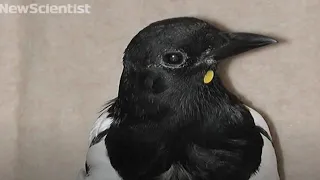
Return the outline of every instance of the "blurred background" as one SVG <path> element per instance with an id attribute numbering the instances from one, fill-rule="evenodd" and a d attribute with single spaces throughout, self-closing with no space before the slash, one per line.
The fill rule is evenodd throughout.
<path id="1" fill-rule="evenodd" d="M 319 180 L 320 155 L 319 129 L 320 125 L 320 28 L 319 19 L 320 0 L 280 0 L 276 1 L 256 0 L 229 1 L 221 0 L 131 0 L 19 0 L 0 0 L 0 4 L 6 3 L 13 4 L 87 4 L 91 5 L 90 14 L 0 14 L 0 171 L 0 180 L 70 180 L 75 179 L 79 169 L 83 167 L 88 143 L 88 133 L 102 106 L 105 102 L 117 96 L 119 78 L 122 70 L 122 57 L 124 48 L 138 31 L 153 21 L 179 16 L 194 16 L 208 20 L 231 31 L 241 31 L 265 34 L 281 39 L 279 44 L 241 55 L 227 62 L 223 70 L 225 82 L 231 90 L 243 98 L 246 103 L 260 111 L 268 121 L 273 130 L 281 164 L 282 175 L 288 180 Z"/>

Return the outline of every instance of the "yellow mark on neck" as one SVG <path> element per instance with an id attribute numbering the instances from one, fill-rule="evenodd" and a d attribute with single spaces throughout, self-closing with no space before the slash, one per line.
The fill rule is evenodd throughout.
<path id="1" fill-rule="evenodd" d="M 207 84 L 211 82 L 214 76 L 214 71 L 210 70 L 208 71 L 207 72 L 205 75 L 203 80 L 205 84 Z"/>

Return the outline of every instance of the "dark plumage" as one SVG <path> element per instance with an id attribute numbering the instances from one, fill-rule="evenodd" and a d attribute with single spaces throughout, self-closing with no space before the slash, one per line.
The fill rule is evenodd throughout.
<path id="1" fill-rule="evenodd" d="M 113 121 L 104 140 L 112 166 L 124 180 L 247 180 L 259 169 L 263 144 L 261 129 L 257 127 L 251 114 L 239 99 L 223 86 L 218 73 L 216 73 L 210 83 L 204 83 L 203 78 L 208 70 L 216 71 L 220 62 L 228 57 L 244 52 L 251 49 L 277 42 L 269 37 L 253 34 L 224 32 L 204 21 L 195 18 L 183 17 L 159 21 L 151 24 L 138 33 L 131 41 L 125 51 L 123 62 L 124 68 L 121 77 L 118 96 L 106 109 Z"/>

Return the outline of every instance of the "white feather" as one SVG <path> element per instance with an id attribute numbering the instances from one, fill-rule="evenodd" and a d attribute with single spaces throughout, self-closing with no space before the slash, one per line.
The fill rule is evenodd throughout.
<path id="1" fill-rule="evenodd" d="M 90 173 L 87 175 L 84 169 L 83 170 L 82 168 L 78 174 L 77 180 L 115 180 L 120 179 L 118 175 L 112 167 L 109 160 L 107 153 L 107 151 L 104 141 L 105 143 L 105 137 L 103 137 L 100 142 L 89 147 L 87 154 L 86 159 L 87 164 L 90 166 Z M 89 145 L 90 145 L 93 139 L 100 133 L 104 131 L 109 128 L 113 120 L 112 118 L 108 118 L 108 113 L 104 113 L 97 119 L 93 126 L 89 136 Z"/>
<path id="2" fill-rule="evenodd" d="M 92 141 L 99 133 L 104 131 L 105 130 L 109 128 L 113 120 L 112 119 L 107 117 L 108 115 L 108 113 L 103 113 L 95 122 L 90 132 L 89 137 L 89 145 L 90 145 Z"/>
<path id="3" fill-rule="evenodd" d="M 249 179 L 251 180 L 280 180 L 279 175 L 277 167 L 277 160 L 274 148 L 272 142 L 263 135 L 262 135 L 264 143 L 264 145 L 262 151 L 261 162 L 260 167 L 258 172 Z M 269 134 L 270 138 L 271 136 L 270 130 L 266 122 L 262 116 L 256 111 L 252 108 L 248 107 L 249 110 L 254 119 L 255 124 L 261 127 Z"/>

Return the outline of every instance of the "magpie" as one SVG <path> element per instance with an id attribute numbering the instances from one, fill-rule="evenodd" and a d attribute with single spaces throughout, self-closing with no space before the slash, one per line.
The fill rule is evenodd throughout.
<path id="1" fill-rule="evenodd" d="M 235 95 L 226 89 L 221 80 L 218 69 L 221 62 L 228 58 L 253 49 L 276 43 L 275 39 L 262 35 L 250 33 L 236 33 L 224 31 L 205 21 L 192 17 L 176 17 L 155 22 L 142 29 L 130 42 L 125 50 L 123 60 L 123 70 L 120 81 L 118 96 L 107 105 L 94 125 L 89 138 L 90 143 L 87 155 L 85 168 L 79 173 L 78 180 L 106 180 L 110 179 L 137 180 L 279 180 L 277 161 L 269 128 L 262 116 L 255 110 L 247 106 Z"/>

